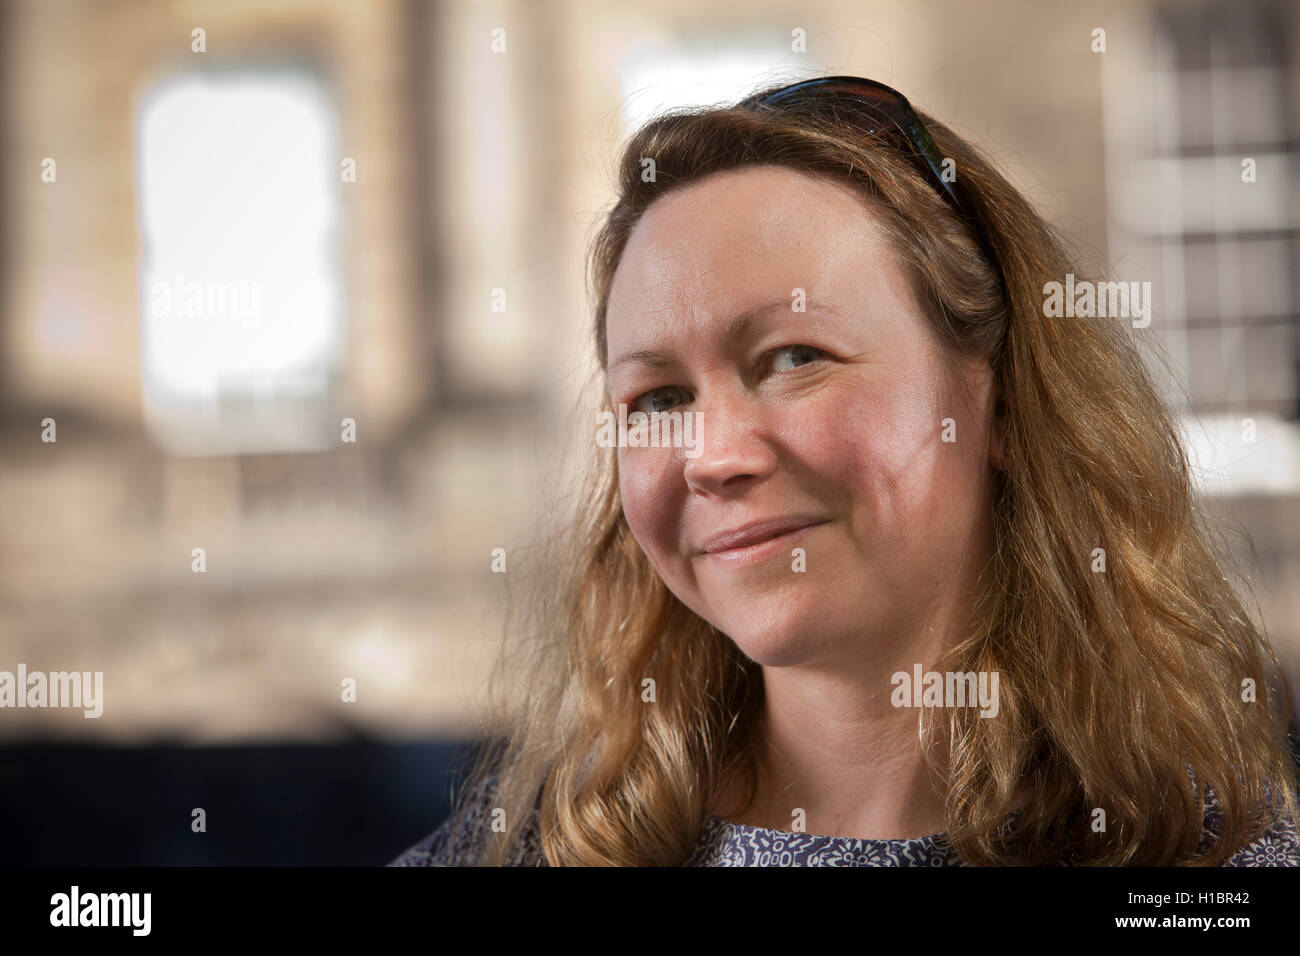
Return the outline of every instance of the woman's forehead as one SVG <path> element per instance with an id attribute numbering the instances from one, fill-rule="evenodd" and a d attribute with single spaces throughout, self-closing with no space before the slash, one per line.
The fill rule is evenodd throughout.
<path id="1" fill-rule="evenodd" d="M 863 314 L 865 301 L 898 300 L 904 293 L 894 287 L 906 283 L 877 220 L 850 193 L 834 184 L 797 175 L 775 181 L 776 189 L 755 193 L 755 184 L 772 181 L 769 168 L 762 177 L 712 177 L 673 193 L 651 205 L 630 237 L 612 283 L 606 314 L 606 334 L 611 360 L 660 328 L 686 322 L 710 325 L 774 300 L 784 299 L 791 308 L 806 308 L 809 301 L 844 312 Z"/>
<path id="2" fill-rule="evenodd" d="M 624 252 L 623 261 L 633 260 L 649 271 L 716 267 L 734 256 L 759 254 L 788 256 L 803 253 L 814 257 L 832 246 L 854 245 L 880 239 L 881 222 L 856 193 L 840 183 L 781 167 L 761 166 L 715 174 L 674 190 L 651 203 L 633 229 Z"/>

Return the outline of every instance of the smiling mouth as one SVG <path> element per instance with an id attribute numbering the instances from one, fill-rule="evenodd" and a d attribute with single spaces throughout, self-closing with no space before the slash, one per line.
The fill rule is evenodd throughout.
<path id="1" fill-rule="evenodd" d="M 793 518 L 759 523 L 715 536 L 704 543 L 704 555 L 732 563 L 739 561 L 758 560 L 775 553 L 795 538 L 828 521 L 803 518 Z"/>

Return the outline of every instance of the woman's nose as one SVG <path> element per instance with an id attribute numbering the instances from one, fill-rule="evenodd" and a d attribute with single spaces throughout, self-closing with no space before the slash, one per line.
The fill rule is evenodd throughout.
<path id="1" fill-rule="evenodd" d="M 777 457 L 770 443 L 765 439 L 761 412 L 756 403 L 738 399 L 720 400 L 703 405 L 696 403 L 696 454 L 685 458 L 684 475 L 689 488 L 697 493 L 716 496 L 732 494 L 767 477 L 775 470 Z"/>

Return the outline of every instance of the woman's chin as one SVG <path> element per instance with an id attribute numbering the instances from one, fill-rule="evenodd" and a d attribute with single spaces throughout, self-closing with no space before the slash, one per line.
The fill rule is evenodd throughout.
<path id="1" fill-rule="evenodd" d="M 724 630 L 747 658 L 764 667 L 786 667 L 803 663 L 814 658 L 823 647 L 824 635 L 810 633 L 806 627 L 786 626 L 754 629 L 752 621 L 746 626 L 728 631 Z"/>

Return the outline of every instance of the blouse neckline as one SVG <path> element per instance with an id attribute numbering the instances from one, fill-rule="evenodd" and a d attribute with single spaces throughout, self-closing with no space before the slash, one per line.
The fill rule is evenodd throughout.
<path id="1" fill-rule="evenodd" d="M 706 819 L 706 826 L 716 830 L 733 832 L 740 835 L 750 835 L 763 836 L 771 839 L 800 840 L 824 840 L 847 844 L 871 845 L 928 844 L 939 842 L 946 837 L 947 831 L 931 835 L 908 838 L 878 838 L 844 837 L 784 830 L 737 823 L 711 813 Z"/>
<path id="2" fill-rule="evenodd" d="M 928 845 L 947 841 L 948 831 L 925 836 L 906 838 L 878 838 L 844 837 L 796 832 L 737 823 L 710 813 L 706 818 L 706 828 L 743 835 L 761 836 L 770 839 L 832 841 L 837 844 L 849 844 L 867 846 Z M 1010 811 L 1005 818 L 1007 826 L 1014 826 L 1024 808 L 1017 808 Z"/>

